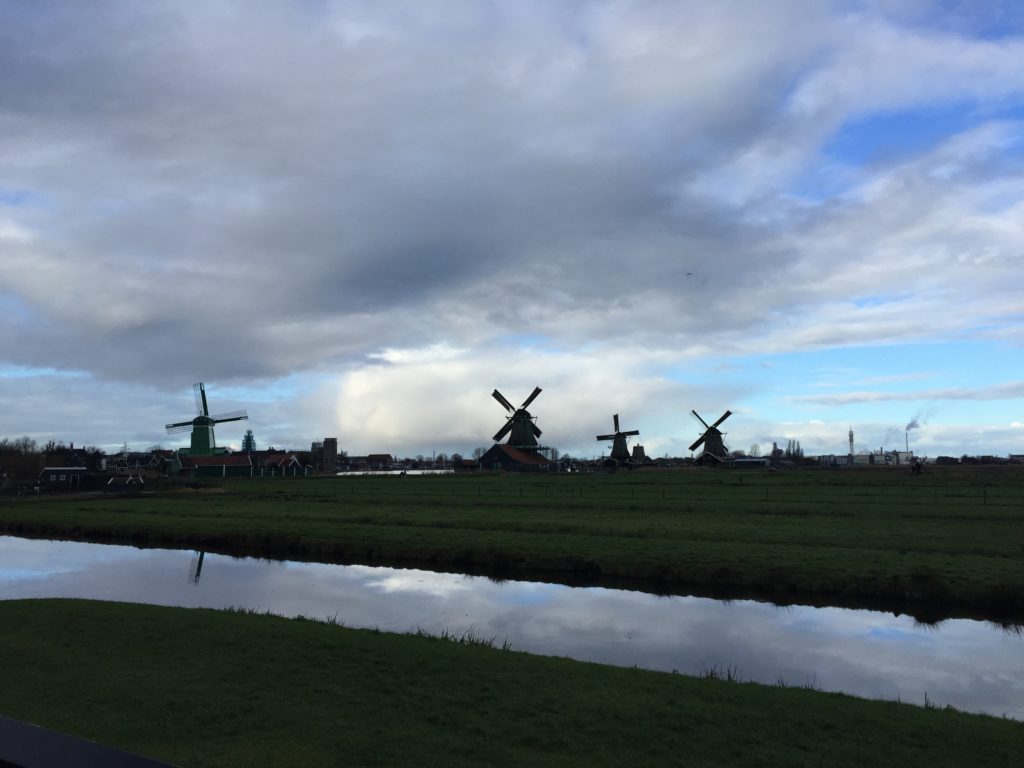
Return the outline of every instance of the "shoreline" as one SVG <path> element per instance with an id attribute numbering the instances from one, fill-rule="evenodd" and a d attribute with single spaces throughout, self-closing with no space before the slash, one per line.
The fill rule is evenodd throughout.
<path id="1" fill-rule="evenodd" d="M 162 537 L 143 532 L 110 532 L 75 535 L 66 530 L 44 526 L 16 526 L 16 530 L 0 521 L 0 535 L 31 539 L 70 541 L 103 545 L 131 546 L 136 548 L 199 551 L 239 558 L 423 570 L 441 573 L 483 577 L 496 581 L 543 582 L 581 588 L 607 588 L 665 596 L 697 597 L 718 600 L 748 600 L 783 607 L 793 605 L 875 611 L 909 616 L 921 624 L 936 624 L 953 618 L 992 622 L 1008 628 L 1024 627 L 1024 606 L 1013 600 L 996 600 L 991 604 L 907 599 L 869 594 L 785 591 L 697 582 L 654 580 L 628 576 L 601 575 L 599 564 L 585 564 L 573 570 L 518 568 L 505 557 L 499 557 L 494 562 L 424 559 L 378 555 L 368 558 L 347 556 L 344 547 L 333 549 L 329 546 L 310 548 L 294 542 L 277 544 L 228 541 L 218 536 L 191 535 L 183 537 Z"/>

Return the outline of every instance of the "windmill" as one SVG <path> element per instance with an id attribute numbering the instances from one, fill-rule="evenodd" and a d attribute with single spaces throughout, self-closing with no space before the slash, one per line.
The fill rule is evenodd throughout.
<path id="1" fill-rule="evenodd" d="M 598 435 L 595 440 L 601 441 L 612 440 L 613 442 L 610 459 L 618 463 L 628 463 L 631 459 L 631 455 L 627 445 L 627 437 L 640 435 L 638 430 L 620 431 L 619 414 L 613 414 L 614 434 Z"/>
<path id="2" fill-rule="evenodd" d="M 728 409 L 713 425 L 709 425 L 693 409 L 691 413 L 700 423 L 705 428 L 700 437 L 688 448 L 693 451 L 703 444 L 704 448 L 698 460 L 708 462 L 712 461 L 721 462 L 728 460 L 728 451 L 725 446 L 722 437 L 722 433 L 717 427 L 733 414 Z"/>
<path id="3" fill-rule="evenodd" d="M 189 581 L 198 586 L 200 579 L 205 555 L 205 551 L 196 551 L 193 556 L 189 573 Z"/>
<path id="4" fill-rule="evenodd" d="M 509 434 L 508 445 L 528 453 L 536 453 L 543 449 L 536 440 L 542 433 L 535 423 L 535 419 L 527 409 L 530 405 L 542 391 L 540 387 L 536 387 L 532 393 L 517 410 L 496 388 L 491 395 L 511 414 L 506 417 L 506 424 L 491 438 L 498 443 L 505 435 Z"/>
<path id="5" fill-rule="evenodd" d="M 208 456 L 226 452 L 222 449 L 217 449 L 214 437 L 214 424 L 248 419 L 247 411 L 242 410 L 210 416 L 203 382 L 199 382 L 194 385 L 195 406 L 197 414 L 195 418 L 188 421 L 179 422 L 166 425 L 167 434 L 175 434 L 191 430 L 191 444 L 186 455 L 193 456 Z"/>

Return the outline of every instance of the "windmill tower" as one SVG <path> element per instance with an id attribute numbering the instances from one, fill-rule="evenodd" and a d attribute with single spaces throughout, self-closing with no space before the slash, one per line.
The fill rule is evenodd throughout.
<path id="1" fill-rule="evenodd" d="M 697 419 L 704 428 L 703 434 L 689 447 L 689 451 L 694 451 L 703 444 L 703 450 L 697 461 L 709 462 L 713 461 L 720 463 L 728 460 L 728 451 L 723 442 L 722 433 L 718 428 L 733 412 L 727 410 L 714 424 L 709 425 L 698 415 L 696 411 L 692 409 L 691 414 Z"/>
<path id="2" fill-rule="evenodd" d="M 535 424 L 535 418 L 526 410 L 541 392 L 541 388 L 537 387 L 517 410 L 496 388 L 492 395 L 510 414 L 506 419 L 506 424 L 491 438 L 496 442 L 500 442 L 504 436 L 509 434 L 508 445 L 522 451 L 535 454 L 543 450 L 536 439 L 543 433 Z"/>
<path id="3" fill-rule="evenodd" d="M 596 436 L 596 441 L 604 441 L 611 440 L 613 441 L 610 459 L 619 464 L 626 463 L 631 461 L 631 455 L 627 443 L 627 437 L 640 435 L 638 430 L 624 431 L 620 431 L 619 414 L 613 414 L 614 433 L 610 434 Z"/>
<path id="4" fill-rule="evenodd" d="M 197 414 L 195 418 L 188 421 L 166 424 L 167 434 L 175 434 L 191 430 L 191 443 L 186 455 L 193 456 L 209 456 L 226 452 L 225 449 L 218 449 L 215 444 L 214 429 L 214 424 L 248 419 L 247 411 L 242 410 L 210 416 L 204 385 L 201 381 L 194 385 L 195 406 Z"/>

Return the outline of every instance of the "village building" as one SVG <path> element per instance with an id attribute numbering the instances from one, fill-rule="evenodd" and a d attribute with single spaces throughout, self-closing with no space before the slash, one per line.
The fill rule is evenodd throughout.
<path id="1" fill-rule="evenodd" d="M 550 471 L 557 466 L 543 456 L 536 453 L 528 453 L 505 443 L 496 443 L 478 460 L 479 467 L 483 470 L 490 471 Z"/>

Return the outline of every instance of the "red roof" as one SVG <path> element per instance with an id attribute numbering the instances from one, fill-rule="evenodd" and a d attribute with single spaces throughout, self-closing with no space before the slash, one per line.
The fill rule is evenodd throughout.
<path id="1" fill-rule="evenodd" d="M 494 446 L 514 461 L 522 464 L 543 465 L 551 463 L 545 458 L 537 454 L 528 453 L 513 447 L 507 444 L 498 444 Z"/>

